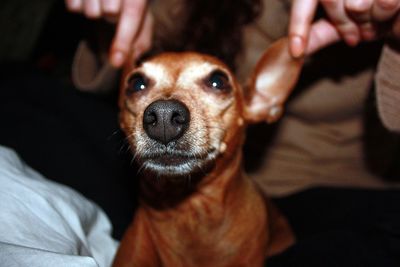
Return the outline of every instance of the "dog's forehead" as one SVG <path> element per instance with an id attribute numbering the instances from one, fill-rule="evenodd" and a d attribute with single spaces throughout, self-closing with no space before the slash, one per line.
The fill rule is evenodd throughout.
<path id="1" fill-rule="evenodd" d="M 229 74 L 230 72 L 226 66 L 218 60 L 212 57 L 193 53 L 172 53 L 170 54 L 164 54 L 142 64 L 141 68 L 144 73 L 158 82 L 162 82 L 165 86 L 175 83 L 182 84 L 186 84 L 197 79 L 206 77 L 208 75 L 213 71 L 220 68 Z"/>

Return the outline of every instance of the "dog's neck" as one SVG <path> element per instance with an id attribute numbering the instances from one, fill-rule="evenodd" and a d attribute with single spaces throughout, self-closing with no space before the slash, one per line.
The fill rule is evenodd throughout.
<path id="1" fill-rule="evenodd" d="M 168 244 L 168 247 L 164 247 L 158 252 L 164 266 L 234 266 L 254 261 L 251 257 L 243 257 L 241 252 L 254 249 L 254 243 L 259 251 L 265 251 L 265 246 L 260 246 L 259 241 L 263 244 L 266 238 L 265 225 L 264 203 L 258 195 L 254 193 L 254 187 L 250 180 L 246 178 L 242 166 L 242 153 L 239 145 L 239 150 L 231 156 L 226 155 L 230 159 L 220 158 L 212 172 L 201 180 L 194 191 L 184 199 L 172 207 L 159 210 L 142 202 L 139 214 L 147 223 L 147 230 L 150 234 L 152 241 L 156 244 Z M 249 223 L 242 223 L 249 219 L 249 212 L 255 213 Z M 235 238 L 239 232 L 244 236 L 239 239 Z M 225 243 L 231 238 L 239 241 Z M 258 263 L 246 266 L 258 266 Z M 183 261 L 184 265 L 177 265 Z M 225 246 L 229 243 L 230 249 Z M 254 240 L 255 235 L 258 239 Z"/>
<path id="2" fill-rule="evenodd" d="M 155 177 L 154 174 L 146 173 L 141 179 L 141 198 L 143 206 L 149 210 L 158 211 L 165 211 L 177 209 L 181 209 L 189 205 L 193 209 L 192 203 L 208 201 L 214 201 L 213 205 L 218 204 L 223 205 L 227 198 L 229 198 L 229 194 L 233 195 L 237 194 L 236 190 L 240 190 L 239 183 L 243 183 L 242 156 L 241 146 L 237 146 L 232 153 L 226 153 L 222 155 L 216 161 L 210 172 L 205 174 L 203 173 L 190 177 L 186 177 L 179 179 L 171 180 Z"/>

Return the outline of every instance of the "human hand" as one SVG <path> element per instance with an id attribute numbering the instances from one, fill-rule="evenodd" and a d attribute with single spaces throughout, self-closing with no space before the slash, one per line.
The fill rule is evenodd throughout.
<path id="1" fill-rule="evenodd" d="M 341 40 L 345 41 L 348 45 L 353 46 L 357 45 L 361 41 L 370 41 L 389 34 L 396 39 L 400 41 L 400 18 L 399 14 L 400 6 L 400 0 L 293 0 L 289 27 L 290 49 L 292 56 L 299 57 L 312 53 L 328 45 Z M 320 2 L 326 13 L 327 17 L 320 20 L 312 24 L 317 7 Z"/>
<path id="2" fill-rule="evenodd" d="M 71 12 L 80 13 L 91 19 L 104 18 L 109 20 L 118 21 L 115 35 L 110 50 L 110 62 L 115 67 L 121 67 L 132 50 L 132 61 L 136 59 L 150 47 L 153 27 L 153 18 L 147 7 L 147 0 L 65 0 L 66 6 Z"/>

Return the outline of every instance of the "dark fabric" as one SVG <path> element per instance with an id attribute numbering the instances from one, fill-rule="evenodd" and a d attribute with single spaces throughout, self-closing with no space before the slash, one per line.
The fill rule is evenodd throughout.
<path id="1" fill-rule="evenodd" d="M 2 40 L 0 42 L 0 62 L 17 61 L 27 61 L 34 49 L 43 28 L 46 20 L 55 1 L 56 0 L 32 0 L 28 1 L 24 0 L 2 0 L 0 3 L 0 36 L 2 36 Z"/>
<path id="2" fill-rule="evenodd" d="M 131 219 L 136 201 L 136 172 L 131 163 L 131 156 L 118 125 L 118 112 L 116 104 L 116 98 L 108 99 L 81 93 L 75 89 L 64 85 L 57 80 L 36 71 L 11 71 L 4 67 L 0 76 L 0 144 L 15 149 L 26 162 L 49 179 L 71 186 L 101 206 L 111 219 L 115 229 L 114 236 L 119 238 Z"/>
<path id="3" fill-rule="evenodd" d="M 400 191 L 393 190 L 389 191 L 347 189 L 315 188 L 284 198 L 274 200 L 277 205 L 287 217 L 294 230 L 297 240 L 296 244 L 280 255 L 270 258 L 267 262 L 267 267 L 294 266 L 305 266 L 309 267 L 318 266 L 328 267 L 333 266 L 344 267 L 348 266 L 355 267 L 359 266 L 380 267 L 400 266 Z"/>

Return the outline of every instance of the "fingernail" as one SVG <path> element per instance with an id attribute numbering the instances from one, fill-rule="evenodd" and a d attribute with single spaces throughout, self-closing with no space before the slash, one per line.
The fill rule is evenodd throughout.
<path id="1" fill-rule="evenodd" d="M 369 7 L 369 3 L 367 1 L 361 0 L 352 0 L 354 1 L 350 1 L 346 2 L 346 6 L 351 10 L 357 12 L 362 12 L 367 8 Z"/>
<path id="2" fill-rule="evenodd" d="M 124 53 L 119 51 L 118 52 L 114 52 L 112 55 L 111 60 L 110 60 L 112 65 L 116 67 L 121 67 L 124 62 L 125 58 Z"/>
<path id="3" fill-rule="evenodd" d="M 102 10 L 101 11 L 101 7 L 98 2 L 93 2 L 97 4 L 95 4 L 88 6 L 88 4 L 86 4 L 85 11 L 86 16 L 93 19 L 97 19 L 100 18 Z"/>
<path id="4" fill-rule="evenodd" d="M 304 53 L 304 43 L 301 37 L 299 36 L 292 36 L 290 40 L 290 44 L 291 52 L 292 56 L 296 58 L 302 57 Z"/>
<path id="5" fill-rule="evenodd" d="M 349 33 L 345 35 L 344 38 L 346 42 L 349 46 L 356 46 L 358 44 L 359 40 L 359 38 L 357 34 L 351 33 Z"/>
<path id="6" fill-rule="evenodd" d="M 79 0 L 70 0 L 68 3 L 68 8 L 71 10 L 76 10 L 80 8 L 80 4 Z"/>
<path id="7" fill-rule="evenodd" d="M 369 23 L 360 26 L 361 35 L 363 39 L 363 40 L 367 41 L 371 41 L 375 39 L 376 37 L 376 31 L 374 27 L 373 27 L 371 23 Z"/>

